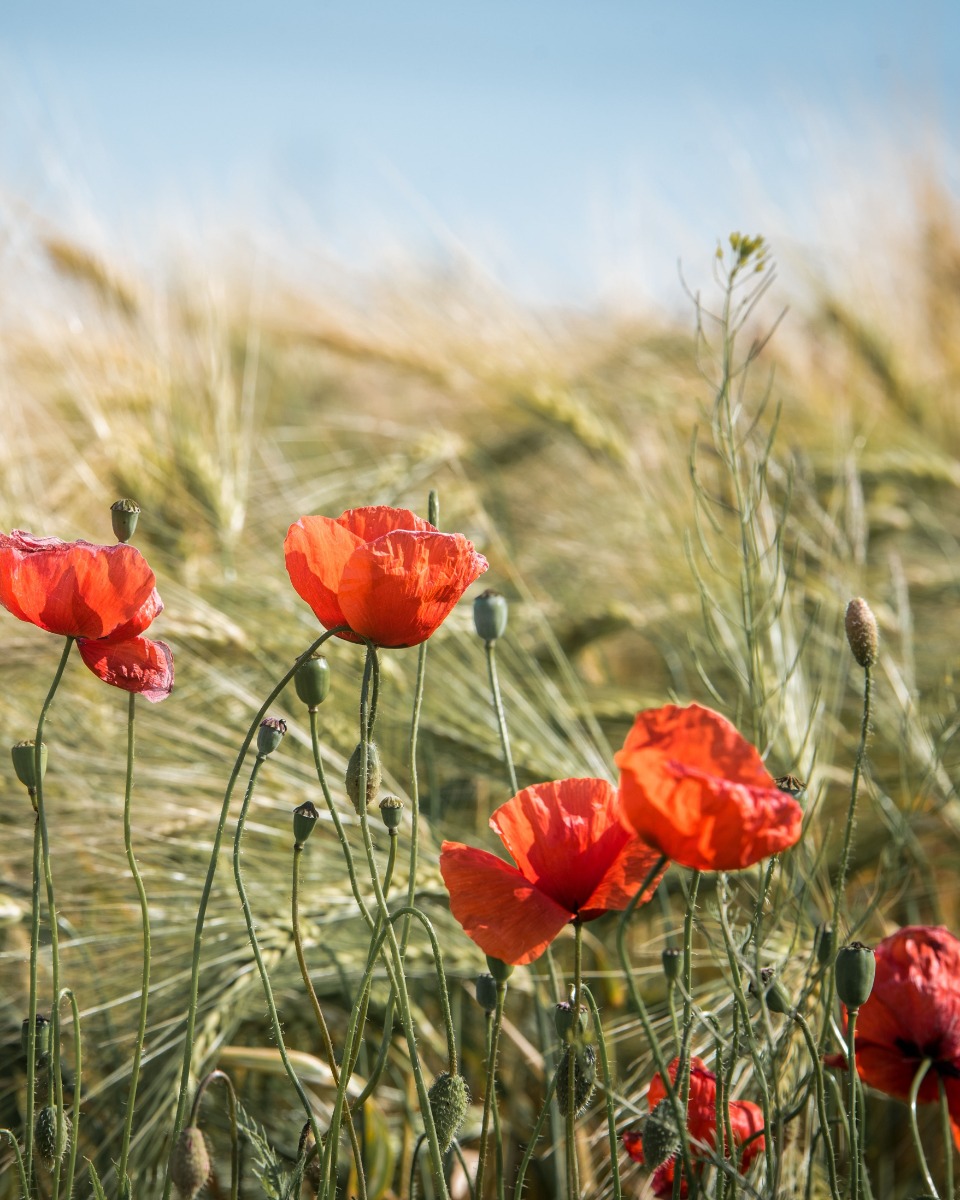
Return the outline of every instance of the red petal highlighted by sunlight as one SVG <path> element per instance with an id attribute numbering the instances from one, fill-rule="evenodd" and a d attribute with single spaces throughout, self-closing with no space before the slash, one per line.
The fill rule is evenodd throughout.
<path id="1" fill-rule="evenodd" d="M 142 695 L 151 702 L 159 702 L 170 694 L 174 681 L 173 655 L 166 643 L 137 636 L 118 641 L 106 639 L 78 639 L 77 646 L 84 663 L 103 681 L 126 691 Z"/>

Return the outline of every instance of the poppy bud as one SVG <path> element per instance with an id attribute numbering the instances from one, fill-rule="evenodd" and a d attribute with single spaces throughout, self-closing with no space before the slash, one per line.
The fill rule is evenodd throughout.
<path id="1" fill-rule="evenodd" d="M 139 505 L 131 499 L 119 499 L 111 505 L 111 518 L 114 533 L 120 543 L 129 542 L 135 531 L 141 510 Z"/>
<path id="2" fill-rule="evenodd" d="M 644 1122 L 642 1132 L 643 1162 L 651 1168 L 655 1168 L 679 1153 L 681 1148 L 680 1138 L 672 1106 L 667 1100 L 661 1100 L 652 1110 Z"/>
<path id="3" fill-rule="evenodd" d="M 349 760 L 345 778 L 346 791 L 358 814 L 361 812 L 360 793 L 362 764 L 362 743 L 358 743 Z M 379 755 L 376 744 L 372 742 L 367 742 L 367 768 L 365 808 L 375 799 L 381 780 L 381 771 Z"/>
<path id="4" fill-rule="evenodd" d="M 35 740 L 25 740 L 17 743 L 11 748 L 11 753 L 13 764 L 18 780 L 33 794 L 36 790 L 37 786 L 35 750 L 36 746 Z M 40 779 L 44 778 L 47 762 L 47 747 L 45 743 L 41 743 L 40 752 Z"/>
<path id="5" fill-rule="evenodd" d="M 876 962 L 873 949 L 856 940 L 840 949 L 836 961 L 836 987 L 839 998 L 848 1009 L 858 1009 L 869 997 L 873 988 L 876 969 Z"/>
<path id="6" fill-rule="evenodd" d="M 474 621 L 477 634 L 487 644 L 493 643 L 504 634 L 507 625 L 508 607 L 506 597 L 492 589 L 482 593 L 474 602 Z"/>
<path id="7" fill-rule="evenodd" d="M 878 628 L 876 619 L 867 602 L 861 598 L 855 598 L 850 601 L 847 607 L 845 617 L 845 629 L 848 643 L 855 659 L 861 667 L 868 668 L 875 663 L 878 651 Z"/>
<path id="8" fill-rule="evenodd" d="M 815 932 L 815 943 L 817 960 L 821 967 L 826 966 L 833 958 L 835 954 L 835 935 L 832 926 L 825 924 L 818 926 Z"/>
<path id="9" fill-rule="evenodd" d="M 35 1038 L 35 1060 L 38 1061 L 50 1052 L 52 1033 L 52 1026 L 50 1020 L 44 1015 L 37 1013 L 35 1020 L 36 1033 Z M 29 1040 L 29 1017 L 22 1022 L 21 1031 L 21 1046 L 24 1059 L 27 1055 Z"/>
<path id="10" fill-rule="evenodd" d="M 287 731 L 287 724 L 282 718 L 268 717 L 262 721 L 258 729 L 257 742 L 257 753 L 259 758 L 265 758 L 278 747 Z"/>
<path id="11" fill-rule="evenodd" d="M 307 801 L 293 810 L 293 829 L 295 840 L 295 846 L 302 847 L 313 831 L 319 816 L 316 806 L 311 801 Z"/>
<path id="12" fill-rule="evenodd" d="M 572 1111 L 575 1117 L 580 1116 L 588 1105 L 596 1083 L 596 1056 L 593 1047 L 589 1045 L 567 1046 L 562 1052 L 556 1073 L 556 1098 L 561 1115 L 565 1117 Z M 571 1096 L 569 1082 L 569 1065 L 572 1057 L 574 1066 L 573 1095 Z"/>
<path id="13" fill-rule="evenodd" d="M 305 1167 L 304 1176 L 313 1193 L 317 1192 L 321 1183 L 320 1170 L 320 1154 L 315 1151 L 316 1143 L 310 1122 L 306 1121 L 301 1131 L 298 1147 L 298 1157 L 303 1158 L 310 1155 Z"/>
<path id="14" fill-rule="evenodd" d="M 429 1089 L 428 1096 L 431 1112 L 433 1117 L 441 1152 L 446 1152 L 461 1126 L 466 1115 L 470 1099 L 466 1082 L 461 1075 L 443 1072 L 438 1075 Z"/>
<path id="15" fill-rule="evenodd" d="M 785 1015 L 791 1013 L 793 1008 L 790 997 L 780 982 L 775 979 L 765 992 L 765 1003 L 770 1012 Z"/>
<path id="16" fill-rule="evenodd" d="M 69 1144 L 70 1138 L 70 1121 L 66 1113 L 63 1114 L 64 1137 L 59 1157 L 57 1151 L 57 1108 L 46 1104 L 38 1113 L 34 1127 L 35 1150 L 42 1166 L 48 1171 L 52 1171 Z"/>
<path id="17" fill-rule="evenodd" d="M 682 952 L 674 947 L 667 947 L 662 951 L 661 958 L 664 975 L 668 983 L 672 985 L 679 979 L 682 965 Z"/>
<path id="18" fill-rule="evenodd" d="M 489 971 L 498 983 L 506 982 L 512 974 L 514 970 L 514 966 L 492 956 L 486 954 L 486 960 Z"/>
<path id="19" fill-rule="evenodd" d="M 294 675 L 294 683 L 297 696 L 311 711 L 315 711 L 328 695 L 330 687 L 330 668 L 325 656 L 316 653 L 300 664 Z"/>
<path id="20" fill-rule="evenodd" d="M 183 1200 L 192 1200 L 206 1183 L 211 1171 L 211 1164 L 205 1139 L 200 1129 L 195 1126 L 186 1126 L 180 1134 L 170 1162 L 170 1176 Z"/>
<path id="21" fill-rule="evenodd" d="M 398 796 L 388 795 L 381 799 L 379 806 L 383 822 L 386 828 L 392 832 L 399 828 L 402 818 L 403 802 Z"/>
<path id="22" fill-rule="evenodd" d="M 498 1000 L 498 985 L 492 974 L 482 972 L 477 978 L 475 987 L 477 1003 L 488 1013 L 495 1012 Z"/>
<path id="23" fill-rule="evenodd" d="M 575 1016 L 572 1003 L 562 1002 L 555 1006 L 555 1026 L 558 1037 L 564 1042 L 572 1042 L 587 1030 L 589 1022 L 589 1014 L 586 1006 L 580 1005 L 579 1014 Z"/>

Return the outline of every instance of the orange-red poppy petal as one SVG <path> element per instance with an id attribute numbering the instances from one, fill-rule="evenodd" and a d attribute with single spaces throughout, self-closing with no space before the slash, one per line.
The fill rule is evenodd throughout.
<path id="1" fill-rule="evenodd" d="M 354 534 L 363 542 L 370 542 L 386 534 L 400 530 L 416 532 L 438 532 L 437 528 L 408 509 L 385 506 L 365 506 L 347 510 L 336 519 L 337 523 Z"/>
<path id="2" fill-rule="evenodd" d="M 103 681 L 126 691 L 142 695 L 151 702 L 159 702 L 171 693 L 174 681 L 174 668 L 172 652 L 165 642 L 134 636 L 123 641 L 78 639 L 77 646 L 82 659 L 89 669 Z"/>
<path id="3" fill-rule="evenodd" d="M 323 626 L 328 629 L 347 624 L 340 606 L 337 595 L 344 566 L 357 547 L 362 544 L 362 539 L 335 520 L 320 516 L 303 516 L 289 528 L 284 545 L 286 567 L 295 591 L 308 603 Z"/>
<path id="4" fill-rule="evenodd" d="M 360 545 L 344 564 L 336 597 L 349 628 L 382 646 L 394 648 L 417 645 L 430 637 L 452 610 L 468 586 L 487 569 L 487 562 L 462 535 L 419 531 L 397 530 Z"/>
<path id="5" fill-rule="evenodd" d="M 440 870 L 450 895 L 451 911 L 471 939 L 487 954 L 515 965 L 527 964 L 540 956 L 573 915 L 530 882 L 515 868 L 490 853 L 446 840 L 441 847 Z"/>
<path id="6" fill-rule="evenodd" d="M 135 619 L 155 589 L 155 575 L 137 549 L 124 544 L 101 546 L 79 541 L 66 543 L 54 538 L 37 538 L 18 530 L 9 535 L 0 534 L 0 601 L 12 614 L 50 632 L 66 636 L 98 638 L 112 634 L 119 627 Z"/>
<path id="7" fill-rule="evenodd" d="M 640 837 L 680 864 L 699 870 L 739 870 L 794 844 L 801 837 L 802 810 L 793 798 L 780 790 L 765 769 L 757 751 L 719 714 L 695 704 L 683 709 L 672 705 L 639 713 L 622 750 L 614 758 L 621 770 L 620 792 L 624 814 Z"/>

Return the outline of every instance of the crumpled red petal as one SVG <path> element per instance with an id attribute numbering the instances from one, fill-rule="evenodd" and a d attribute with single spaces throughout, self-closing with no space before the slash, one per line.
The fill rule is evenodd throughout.
<path id="1" fill-rule="evenodd" d="M 171 692 L 174 682 L 174 668 L 172 652 L 166 643 L 141 637 L 134 637 L 119 641 L 108 639 L 77 639 L 77 646 L 82 659 L 89 669 L 103 681 L 126 691 L 139 694 L 154 703 L 165 699 Z"/>

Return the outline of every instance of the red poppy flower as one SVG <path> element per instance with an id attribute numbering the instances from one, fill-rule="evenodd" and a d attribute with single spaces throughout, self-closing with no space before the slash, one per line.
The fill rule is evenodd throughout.
<path id="1" fill-rule="evenodd" d="M 855 1049 L 858 1073 L 866 1083 L 890 1095 L 907 1101 L 914 1077 L 925 1058 L 932 1063 L 920 1087 L 917 1099 L 929 1103 L 939 1099 L 938 1077 L 943 1080 L 956 1141 L 960 1144 L 960 941 L 943 927 L 907 926 L 881 941 L 875 948 L 876 972 L 872 994 L 859 1010 L 855 1036 Z"/>
<path id="2" fill-rule="evenodd" d="M 516 867 L 489 852 L 445 840 L 440 854 L 440 869 L 450 895 L 451 910 L 468 935 L 488 954 L 510 964 L 526 964 L 537 958 L 571 919 L 591 920 L 608 911 L 625 909 L 659 856 L 631 832 L 621 819 L 617 794 L 610 784 L 601 779 L 570 779 L 534 785 L 523 790 L 495 811 L 489 822 L 514 860 Z M 657 879 L 644 892 L 643 901 L 649 900 L 656 888 Z"/>
<path id="3" fill-rule="evenodd" d="M 417 645 L 431 636 L 450 613 L 468 586 L 487 569 L 487 562 L 462 535 L 444 533 L 406 509 L 377 506 L 348 510 L 336 519 L 305 515 L 290 527 L 285 542 L 286 566 L 294 587 L 327 629 L 346 624 L 353 632 L 337 635 L 355 643 L 365 636 L 382 647 L 396 648 Z"/>
<path id="4" fill-rule="evenodd" d="M 620 792 L 625 816 L 641 837 L 677 863 L 698 870 L 740 870 L 796 843 L 801 834 L 802 810 L 793 798 L 778 788 L 755 748 L 743 739 L 731 723 L 712 710 L 694 704 L 684 708 L 670 705 L 639 713 L 622 749 L 614 758 L 621 771 Z"/>
<path id="5" fill-rule="evenodd" d="M 47 631 L 76 639 L 81 658 L 93 672 L 106 682 L 157 701 L 168 695 L 173 685 L 173 661 L 169 646 L 140 636 L 164 607 L 155 588 L 155 575 L 137 549 L 124 544 L 101 546 L 82 541 L 64 542 L 56 538 L 37 538 L 18 530 L 10 535 L 0 534 L 0 603 L 17 617 Z"/>
<path id="6" fill-rule="evenodd" d="M 694 1161 L 708 1157 L 705 1152 L 716 1147 L 716 1106 L 717 1094 L 716 1077 L 699 1057 L 691 1057 L 687 1125 L 691 1143 L 691 1154 Z M 738 1169 L 743 1174 L 754 1159 L 764 1148 L 762 1109 L 752 1102 L 734 1100 L 728 1104 L 731 1131 L 735 1147 L 740 1147 Z M 656 1167 L 652 1180 L 654 1197 L 671 1197 L 673 1193 L 676 1158 L 671 1158 Z M 634 1162 L 643 1163 L 642 1135 L 634 1130 L 622 1134 L 623 1145 Z M 666 1089 L 661 1076 L 657 1072 L 650 1083 L 647 1097 L 650 1110 L 666 1099 Z M 676 1057 L 668 1068 L 671 1080 L 675 1083 L 679 1061 Z M 685 1178 L 681 1181 L 680 1196 L 687 1196 L 687 1182 Z"/>

